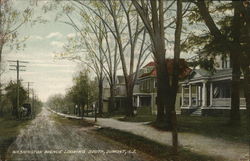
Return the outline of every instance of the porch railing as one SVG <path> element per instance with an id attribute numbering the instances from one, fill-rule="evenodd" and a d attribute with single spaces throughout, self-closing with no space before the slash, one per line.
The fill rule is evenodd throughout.
<path id="1" fill-rule="evenodd" d="M 185 107 L 189 106 L 189 97 L 184 97 L 184 101 L 183 104 L 184 102 L 183 106 Z M 193 106 L 197 106 L 197 98 L 196 97 L 192 97 L 192 100 L 191 105 Z M 201 104 L 201 100 L 198 100 L 199 104 Z"/>
<path id="2" fill-rule="evenodd" d="M 230 107 L 231 105 L 231 98 L 213 98 L 213 106 L 226 106 Z M 245 106 L 246 105 L 245 98 L 240 98 L 240 106 Z"/>

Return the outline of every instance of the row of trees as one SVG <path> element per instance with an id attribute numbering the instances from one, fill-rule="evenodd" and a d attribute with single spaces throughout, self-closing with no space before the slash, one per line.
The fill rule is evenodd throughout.
<path id="1" fill-rule="evenodd" d="M 6 87 L 5 88 L 6 94 L 1 95 L 1 104 L 0 113 L 2 117 L 5 113 L 10 114 L 12 113 L 12 115 L 17 116 L 17 84 L 14 82 L 10 81 Z M 23 104 L 27 98 L 27 91 L 22 87 L 24 86 L 20 85 L 19 90 L 19 96 L 20 104 Z"/>
<path id="2" fill-rule="evenodd" d="M 86 111 L 92 107 L 96 103 L 98 93 L 97 88 L 97 83 L 95 80 L 91 80 L 89 73 L 89 71 L 84 69 L 84 70 L 79 72 L 73 79 L 73 86 L 68 89 L 65 95 L 58 94 L 50 96 L 47 102 L 47 106 L 55 110 L 56 111 L 71 114 L 78 114 L 79 116 L 83 116 L 85 111 Z"/>
<path id="3" fill-rule="evenodd" d="M 114 1 L 110 0 L 104 1 L 87 1 L 73 0 L 75 1 L 63 3 L 63 19 L 59 20 L 75 28 L 77 34 L 74 38 L 70 38 L 69 43 L 64 46 L 64 51 L 60 56 L 65 58 L 76 59 L 82 61 L 90 67 L 96 74 L 99 84 L 99 97 L 100 113 L 102 108 L 102 83 L 105 76 L 110 84 L 110 94 L 109 109 L 112 109 L 114 105 L 114 93 L 116 82 L 116 73 L 120 65 L 125 80 L 126 92 L 126 103 L 125 107 L 127 116 L 134 116 L 133 97 L 133 91 L 135 83 L 137 79 L 139 70 L 150 54 L 156 62 L 157 74 L 157 123 L 165 123 L 167 128 L 173 130 L 173 144 L 177 152 L 177 134 L 175 106 L 176 95 L 178 87 L 179 63 L 181 48 L 182 18 L 185 15 L 190 4 L 186 4 L 184 8 L 181 0 L 174 2 L 160 0 L 156 1 L 122 1 L 124 0 Z M 165 60 L 166 56 L 166 46 L 174 46 L 174 75 L 169 75 Z M 64 16 L 68 17 L 68 21 L 65 21 Z M 172 34 L 176 36 L 168 36 Z"/>
<path id="4" fill-rule="evenodd" d="M 133 90 L 137 77 L 138 71 L 151 52 L 156 63 L 157 75 L 157 123 L 165 122 L 167 128 L 173 131 L 173 143 L 176 152 L 178 139 L 176 128 L 177 124 L 175 110 L 175 102 L 178 85 L 179 62 L 181 51 L 195 51 L 193 47 L 196 47 L 202 50 L 198 54 L 206 53 L 211 57 L 219 54 L 230 55 L 233 73 L 232 79 L 231 106 L 231 124 L 238 124 L 240 119 L 239 108 L 239 90 L 240 70 L 244 72 L 245 94 L 248 112 L 249 110 L 249 42 L 249 3 L 246 1 L 220 2 L 216 2 L 200 0 L 190 2 L 154 0 L 145 1 L 141 0 L 123 1 L 122 0 L 116 1 L 109 0 L 105 1 L 85 1 L 76 0 L 63 3 L 63 15 L 67 17 L 68 21 L 63 20 L 63 22 L 73 27 L 77 33 L 75 37 L 70 39 L 70 43 L 64 47 L 65 52 L 60 55 L 65 58 L 77 59 L 85 62 L 97 75 L 99 86 L 99 101 L 101 106 L 102 96 L 102 86 L 103 78 L 107 77 L 110 84 L 110 107 L 112 110 L 116 71 L 121 67 L 125 79 L 127 99 L 127 116 L 133 116 L 133 107 L 132 102 Z M 170 75 L 165 62 L 166 52 L 168 48 L 172 48 L 172 56 L 174 60 L 174 72 Z M 196 26 L 196 31 L 190 30 Z"/>

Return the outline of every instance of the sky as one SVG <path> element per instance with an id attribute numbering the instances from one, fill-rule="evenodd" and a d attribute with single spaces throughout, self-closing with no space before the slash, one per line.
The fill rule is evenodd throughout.
<path id="1" fill-rule="evenodd" d="M 12 80 L 16 80 L 16 71 L 10 71 L 8 66 L 14 63 L 8 63 L 7 60 L 13 60 L 28 61 L 29 63 L 25 65 L 25 71 L 20 71 L 20 79 L 24 82 L 24 86 L 28 86 L 26 82 L 33 82 L 31 88 L 33 88 L 38 96 L 42 101 L 46 101 L 49 96 L 58 93 L 65 93 L 65 90 L 72 85 L 72 78 L 76 72 L 79 66 L 79 63 L 74 62 L 66 60 L 57 60 L 59 59 L 54 57 L 56 53 L 62 51 L 62 45 L 67 42 L 67 38 L 75 34 L 75 32 L 73 28 L 66 24 L 54 21 L 57 12 L 53 11 L 45 14 L 40 9 L 42 4 L 46 2 L 38 3 L 37 9 L 35 9 L 34 15 L 41 15 L 49 21 L 43 24 L 39 23 L 33 26 L 27 24 L 22 27 L 19 32 L 21 37 L 30 37 L 25 41 L 26 47 L 18 51 L 5 48 L 3 55 L 3 59 L 5 63 L 5 72 L 1 79 L 5 82 Z M 20 7 L 25 7 L 24 0 L 15 0 L 13 5 Z"/>
<path id="2" fill-rule="evenodd" d="M 2 81 L 6 83 L 12 80 L 16 80 L 16 71 L 9 71 L 9 66 L 14 63 L 8 63 L 8 60 L 13 60 L 28 61 L 29 63 L 25 64 L 25 71 L 20 72 L 20 77 L 23 83 L 27 88 L 27 82 L 33 82 L 31 88 L 33 88 L 38 96 L 42 101 L 46 101 L 49 96 L 56 94 L 64 94 L 67 89 L 72 86 L 72 79 L 75 74 L 79 71 L 81 65 L 79 62 L 75 62 L 68 60 L 60 60 L 55 57 L 56 53 L 63 51 L 63 45 L 67 43 L 67 39 L 77 34 L 74 29 L 70 26 L 64 23 L 55 20 L 58 14 L 58 10 L 54 10 L 44 13 L 41 8 L 45 4 L 49 2 L 45 0 L 38 0 L 38 4 L 34 9 L 34 17 L 39 16 L 48 21 L 47 23 L 38 23 L 34 25 L 26 24 L 20 28 L 19 33 L 20 38 L 25 37 L 29 37 L 25 42 L 26 47 L 21 50 L 10 50 L 7 48 L 4 49 L 3 56 L 4 63 L 6 68 L 5 72 L 1 78 Z M 30 5 L 30 0 L 13 0 L 14 4 L 13 6 L 19 9 L 23 9 Z M 167 55 L 173 53 L 171 49 L 167 49 Z M 152 57 L 149 57 L 146 63 L 152 61 Z M 121 68 L 119 68 L 118 74 L 122 74 Z M 67 19 L 61 18 L 62 21 L 67 21 Z M 169 35 L 174 35 L 173 33 Z"/>

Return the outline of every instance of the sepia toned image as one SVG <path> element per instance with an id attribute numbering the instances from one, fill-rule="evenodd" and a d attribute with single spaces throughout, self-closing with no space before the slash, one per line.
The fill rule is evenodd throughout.
<path id="1" fill-rule="evenodd" d="M 250 0 L 229 1 L 195 0 L 0 0 L 0 161 L 250 161 Z"/>

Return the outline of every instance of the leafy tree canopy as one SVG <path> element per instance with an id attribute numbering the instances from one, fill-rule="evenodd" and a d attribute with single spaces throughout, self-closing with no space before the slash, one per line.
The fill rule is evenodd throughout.
<path id="1" fill-rule="evenodd" d="M 6 94 L 5 96 L 11 103 L 13 107 L 17 107 L 17 83 L 16 83 L 12 81 L 10 81 L 6 87 L 5 90 L 6 90 Z M 19 84 L 19 105 L 23 105 L 21 104 L 25 103 L 26 99 L 28 98 L 27 93 L 28 93 L 21 84 L 20 86 Z"/>

